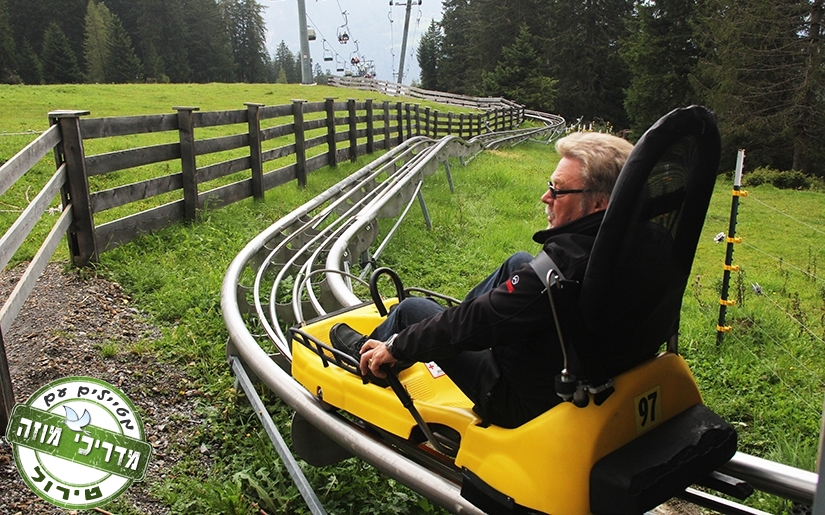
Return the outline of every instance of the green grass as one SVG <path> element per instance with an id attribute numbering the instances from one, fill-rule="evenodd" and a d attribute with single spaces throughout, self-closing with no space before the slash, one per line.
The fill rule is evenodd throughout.
<path id="1" fill-rule="evenodd" d="M 734 262 L 743 268 L 731 280 L 731 297 L 744 301 L 728 310 L 728 324 L 734 327 L 719 346 L 715 343 L 724 247 L 712 238 L 729 227 L 731 179 L 719 177 L 683 303 L 680 343 L 709 406 L 738 427 L 742 451 L 811 470 L 815 459 L 825 384 L 825 356 L 821 349 L 825 331 L 825 287 L 821 278 L 825 260 L 821 242 L 825 218 L 825 197 L 821 193 L 778 190 L 770 186 L 755 187 L 741 202 L 737 234 L 745 240 L 735 248 Z M 194 387 L 204 392 L 196 409 L 205 422 L 190 438 L 182 459 L 163 481 L 155 479 L 151 489 L 177 513 L 257 513 L 257 506 L 269 513 L 305 513 L 309 512 L 269 443 L 247 401 L 236 393 L 225 359 L 226 330 L 219 309 L 220 284 L 230 261 L 250 239 L 282 216 L 367 162 L 362 161 L 312 173 L 303 191 L 292 183 L 268 192 L 266 202 L 245 201 L 205 213 L 201 224 L 172 226 L 103 255 L 95 271 L 118 282 L 162 330 L 162 338 L 140 344 L 142 351 L 188 368 Z M 406 285 L 422 286 L 460 297 L 514 250 L 538 251 L 531 234 L 544 226 L 543 206 L 538 200 L 558 159 L 551 147 L 532 143 L 512 149 L 487 152 L 465 167 L 452 164 L 456 193 L 449 193 L 444 167 L 425 181 L 423 192 L 433 220 L 433 231 L 426 231 L 421 213 L 415 207 L 387 250 L 382 263 L 396 268 Z M 99 100 L 92 86 L 33 87 L 27 100 L 23 88 L 0 86 L 0 96 L 40 112 L 35 115 L 20 112 L 20 122 L 0 119 L 0 132 L 45 121 L 45 111 L 56 108 L 87 108 L 96 101 L 93 116 L 169 111 L 170 106 L 199 102 L 203 110 L 239 108 L 245 100 L 280 105 L 293 96 L 318 100 L 324 96 L 361 97 L 359 93 L 337 89 L 232 85 L 149 85 L 138 95 L 123 95 L 113 86 L 102 86 Z M 439 509 L 352 458 L 335 467 L 303 468 L 330 513 L 441 513 Z M 287 435 L 290 412 L 272 395 L 260 392 L 283 433 Z M 782 509 L 783 501 L 757 494 L 750 503 L 773 513 Z M 212 466 L 204 467 L 197 460 L 201 446 L 208 448 Z M 756 281 L 765 294 L 757 296 L 750 287 Z M 0 149 L 10 147 L 5 137 L 0 137 Z M 24 195 L 13 201 L 24 206 Z"/>

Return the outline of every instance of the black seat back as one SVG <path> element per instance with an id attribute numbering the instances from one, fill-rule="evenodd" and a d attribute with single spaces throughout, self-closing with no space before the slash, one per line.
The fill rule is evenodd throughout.
<path id="1" fill-rule="evenodd" d="M 574 351 L 580 365 L 579 376 L 597 383 L 621 373 L 651 356 L 678 330 L 681 303 L 718 171 L 720 155 L 720 138 L 714 114 L 700 105 L 675 110 L 663 117 L 642 136 L 622 169 L 594 245 L 579 297 L 580 323 L 574 338 Z"/>

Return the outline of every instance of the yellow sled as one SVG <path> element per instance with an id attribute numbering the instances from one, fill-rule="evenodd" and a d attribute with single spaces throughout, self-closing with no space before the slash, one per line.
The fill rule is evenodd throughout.
<path id="1" fill-rule="evenodd" d="M 580 379 L 573 402 L 564 402 L 517 428 L 507 429 L 484 423 L 472 410 L 472 402 L 433 364 L 418 363 L 400 372 L 387 388 L 362 379 L 355 360 L 329 345 L 329 332 L 334 324 L 343 323 L 367 335 L 384 319 L 375 304 L 365 304 L 311 321 L 308 325 L 292 329 L 292 376 L 314 396 L 355 419 L 367 431 L 461 485 L 461 495 L 485 512 L 493 514 L 538 513 L 558 515 L 639 514 L 651 509 L 698 482 L 725 491 L 725 483 L 713 471 L 728 461 L 736 451 L 736 432 L 702 403 L 701 395 L 686 362 L 673 349 L 655 354 L 678 330 L 678 312 L 718 167 L 719 143 L 713 115 L 700 107 L 674 111 L 652 127 L 635 148 L 621 174 L 596 243 L 579 297 L 579 323 L 584 329 L 569 338 L 584 366 L 604 372 Z M 641 302 L 625 301 L 627 288 L 641 289 Z"/>

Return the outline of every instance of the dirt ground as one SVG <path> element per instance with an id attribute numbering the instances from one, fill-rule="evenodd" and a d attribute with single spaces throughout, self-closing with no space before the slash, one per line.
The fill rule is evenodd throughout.
<path id="1" fill-rule="evenodd" d="M 153 447 L 153 453 L 145 481 L 133 484 L 124 495 L 125 500 L 140 512 L 149 515 L 166 514 L 170 511 L 149 493 L 148 484 L 162 481 L 176 461 L 185 453 L 198 451 L 187 448 L 187 438 L 200 423 L 194 409 L 195 398 L 201 394 L 188 379 L 185 369 L 159 363 L 141 349 L 141 341 L 157 337 L 161 332 L 147 323 L 118 284 L 76 272 L 65 272 L 65 265 L 52 263 L 48 266 L 8 333 L 3 335 L 16 402 L 23 402 L 40 387 L 53 380 L 69 376 L 87 376 L 97 378 L 119 387 L 138 409 L 144 423 L 146 436 Z M 68 513 L 40 499 L 28 488 L 17 471 L 10 446 L 4 439 L 0 439 L 0 515 Z M 0 274 L 0 304 L 6 300 L 24 270 L 22 265 Z M 114 356 L 103 358 L 115 351 Z"/>

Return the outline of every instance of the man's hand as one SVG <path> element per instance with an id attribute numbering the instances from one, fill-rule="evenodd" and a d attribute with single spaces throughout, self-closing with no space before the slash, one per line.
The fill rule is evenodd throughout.
<path id="1" fill-rule="evenodd" d="M 379 368 L 385 364 L 393 364 L 397 361 L 390 353 L 387 349 L 385 343 L 377 340 L 369 339 L 362 347 L 360 351 L 361 356 L 360 363 L 360 368 L 362 375 L 366 375 L 368 370 L 377 378 L 385 378 L 386 374 Z"/>

